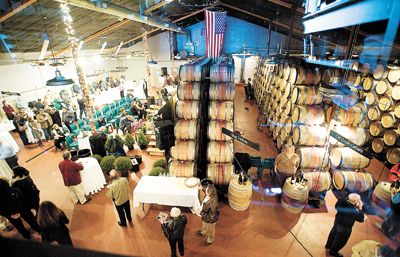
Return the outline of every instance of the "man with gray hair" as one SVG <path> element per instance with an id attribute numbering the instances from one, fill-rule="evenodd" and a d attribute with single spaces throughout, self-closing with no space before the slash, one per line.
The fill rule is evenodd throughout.
<path id="1" fill-rule="evenodd" d="M 329 253 L 331 256 L 342 257 L 343 255 L 339 252 L 346 244 L 351 234 L 353 225 L 356 221 L 360 222 L 364 222 L 366 216 L 364 215 L 363 211 L 363 204 L 360 195 L 352 193 L 348 195 L 348 197 L 339 199 L 334 207 L 337 211 L 335 218 L 334 225 L 330 232 L 325 248 L 329 249 Z"/>
<path id="2" fill-rule="evenodd" d="M 84 169 L 83 165 L 75 162 L 71 160 L 71 153 L 68 151 L 63 153 L 63 158 L 64 160 L 60 162 L 59 167 L 64 181 L 64 185 L 69 189 L 72 200 L 74 203 L 78 203 L 78 201 L 82 204 L 84 204 L 91 200 L 91 198 L 86 198 L 81 180 L 80 171 Z"/>
<path id="3" fill-rule="evenodd" d="M 178 246 L 179 252 L 181 256 L 184 256 L 184 240 L 183 240 L 185 228 L 187 223 L 187 219 L 185 215 L 181 214 L 181 210 L 177 207 L 173 207 L 170 212 L 170 214 L 171 218 L 161 224 L 161 225 L 168 240 L 170 245 L 171 251 L 171 255 L 172 257 L 176 257 L 176 244 L 178 244 Z"/>

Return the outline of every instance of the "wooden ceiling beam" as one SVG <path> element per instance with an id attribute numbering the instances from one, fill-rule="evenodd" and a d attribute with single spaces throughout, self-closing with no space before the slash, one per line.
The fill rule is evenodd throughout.
<path id="1" fill-rule="evenodd" d="M 175 0 L 168 0 L 170 1 L 165 0 L 163 1 L 158 3 L 144 10 L 144 14 L 148 15 L 150 13 L 153 11 L 158 9 L 174 1 Z"/>
<path id="2" fill-rule="evenodd" d="M 289 9 L 291 9 L 293 5 L 293 4 L 287 2 L 282 0 L 266 0 L 269 2 L 285 7 Z M 297 7 L 296 8 L 296 12 L 302 14 L 304 14 L 305 10 L 303 8 Z"/>
<path id="3" fill-rule="evenodd" d="M 28 1 L 19 6 L 11 11 L 0 17 L 0 23 L 5 21 L 13 16 L 36 2 L 38 1 L 36 0 L 28 0 Z"/>
<path id="4" fill-rule="evenodd" d="M 82 41 L 85 43 L 89 42 L 104 34 L 116 29 L 117 28 L 130 22 L 130 20 L 126 19 L 125 19 L 121 21 L 113 24 L 112 25 L 102 29 L 103 30 L 98 31 L 91 35 L 83 39 Z M 54 53 L 54 55 L 55 57 L 66 53 L 71 50 L 71 47 L 69 46 Z M 48 55 L 45 59 L 48 59 L 52 57 L 52 55 Z"/>

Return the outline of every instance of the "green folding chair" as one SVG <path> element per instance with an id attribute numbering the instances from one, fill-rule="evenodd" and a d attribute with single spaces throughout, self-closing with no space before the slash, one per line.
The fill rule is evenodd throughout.
<path id="1" fill-rule="evenodd" d="M 78 142 L 75 142 L 73 138 L 74 137 L 68 136 L 67 135 L 65 139 L 68 147 L 68 149 L 69 151 L 74 150 L 79 150 Z"/>

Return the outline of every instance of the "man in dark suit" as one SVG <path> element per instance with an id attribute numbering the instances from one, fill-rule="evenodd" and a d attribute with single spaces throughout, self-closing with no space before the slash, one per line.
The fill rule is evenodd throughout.
<path id="1" fill-rule="evenodd" d="M 329 249 L 329 255 L 337 257 L 342 257 L 343 255 L 339 252 L 346 244 L 351 234 L 353 225 L 356 221 L 360 222 L 364 222 L 365 217 L 363 211 L 363 204 L 361 200 L 360 195 L 352 193 L 346 198 L 339 199 L 335 206 L 337 213 L 335 217 L 334 225 L 330 232 L 325 248 Z"/>
<path id="2" fill-rule="evenodd" d="M 187 223 L 187 219 L 185 215 L 181 214 L 181 210 L 179 208 L 173 207 L 171 210 L 170 214 L 171 218 L 166 221 L 162 224 L 163 230 L 164 230 L 170 245 L 171 251 L 171 257 L 175 257 L 177 256 L 176 251 L 176 244 L 178 244 L 178 246 L 179 252 L 181 256 L 184 256 L 184 240 L 183 240 L 185 228 Z"/>

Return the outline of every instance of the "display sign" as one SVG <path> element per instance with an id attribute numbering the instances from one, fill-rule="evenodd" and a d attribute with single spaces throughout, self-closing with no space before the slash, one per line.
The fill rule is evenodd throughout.
<path id="1" fill-rule="evenodd" d="M 222 129 L 222 133 L 234 139 L 239 141 L 240 142 L 245 144 L 259 151 L 260 149 L 260 148 L 259 144 L 253 142 L 241 136 L 234 133 L 234 132 L 227 129 L 223 127 Z"/>
<path id="2" fill-rule="evenodd" d="M 359 146 L 350 141 L 346 138 L 339 134 L 335 131 L 331 130 L 330 135 L 331 136 L 336 139 L 343 144 L 348 147 L 367 158 L 372 159 L 373 157 L 373 156 L 370 152 Z"/>
<path id="3" fill-rule="evenodd" d="M 20 96 L 21 94 L 16 92 L 2 91 L 1 90 L 1 94 L 4 95 L 10 96 L 15 95 Z"/>

